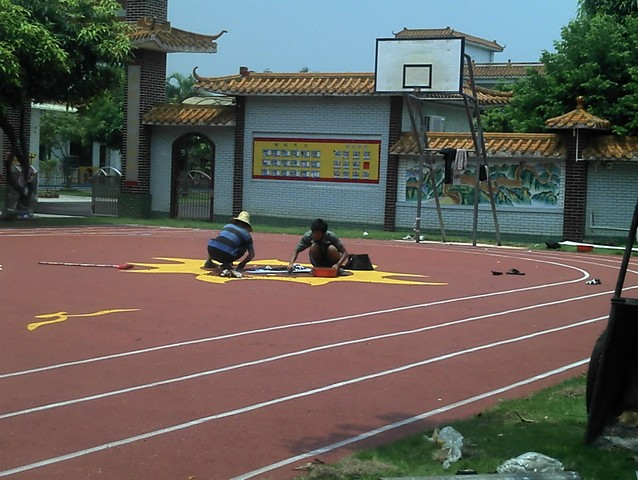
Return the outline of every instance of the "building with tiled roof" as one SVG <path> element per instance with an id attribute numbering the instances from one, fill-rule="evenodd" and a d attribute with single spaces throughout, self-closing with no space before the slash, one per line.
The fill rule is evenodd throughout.
<path id="1" fill-rule="evenodd" d="M 545 70 L 544 64 L 537 62 L 513 62 L 509 61 L 504 63 L 473 63 L 473 71 L 476 79 L 486 79 L 509 81 L 514 81 L 529 76 L 530 71 L 536 72 L 542 74 Z"/>
<path id="2" fill-rule="evenodd" d="M 488 234 L 494 231 L 487 185 L 494 190 L 495 206 L 502 234 L 534 234 L 538 239 L 559 238 L 580 241 L 586 236 L 620 231 L 627 219 L 627 202 L 613 196 L 618 192 L 634 192 L 638 174 L 638 140 L 604 134 L 610 124 L 586 112 L 583 103 L 573 111 L 547 121 L 548 133 L 484 133 L 487 157 L 485 169 L 479 168 L 465 108 L 465 98 L 458 94 L 423 94 L 421 104 L 427 131 L 428 167 L 419 172 L 420 160 L 405 99 L 401 94 L 376 94 L 373 74 L 368 72 L 299 73 L 256 73 L 243 66 L 237 75 L 207 78 L 196 75 L 196 88 L 211 97 L 197 97 L 177 106 L 155 102 L 139 120 L 152 139 L 147 163 L 137 165 L 140 172 L 150 171 L 149 205 L 151 212 L 178 217 L 187 215 L 189 199 L 201 198 L 204 218 L 217 220 L 247 209 L 257 222 L 262 217 L 306 219 L 317 215 L 317 204 L 328 222 L 380 226 L 388 230 L 412 229 L 417 215 L 425 232 L 439 230 L 434 195 L 442 195 L 441 217 L 448 232 L 469 232 L 472 228 L 474 191 L 478 185 L 478 231 Z M 534 63 L 494 63 L 492 55 L 504 49 L 497 43 L 451 30 L 403 30 L 395 38 L 464 38 L 466 50 L 473 50 L 472 64 L 479 104 L 483 108 L 507 105 L 512 94 L 487 87 L 514 81 L 532 72 L 543 73 L 542 65 Z M 179 31 L 163 30 L 143 22 L 135 40 L 148 48 L 147 53 L 179 47 Z M 460 152 L 468 155 L 460 170 L 448 176 L 450 156 Z M 210 48 L 215 36 L 205 36 L 201 48 Z M 196 139 L 199 147 L 192 158 L 190 149 Z M 416 198 L 422 199 L 422 211 L 416 212 Z M 130 183 L 127 193 L 144 186 Z M 466 84 L 464 94 L 472 93 Z"/>
<path id="3" fill-rule="evenodd" d="M 382 224 L 390 230 L 410 225 L 414 222 L 415 169 L 418 162 L 418 150 L 401 95 L 376 95 L 372 73 L 255 73 L 242 66 L 238 75 L 211 78 L 197 77 L 196 87 L 207 93 L 233 98 L 236 105 L 234 124 L 221 122 L 211 106 L 210 118 L 199 120 L 202 109 L 185 106 L 159 106 L 144 117 L 145 124 L 185 128 L 196 125 L 209 128 L 225 125 L 234 131 L 234 156 L 232 189 L 226 192 L 232 200 L 232 210 L 247 209 L 256 216 L 276 213 L 282 194 L 298 200 L 285 209 L 288 217 L 305 217 L 302 206 L 318 195 L 328 194 L 332 200 L 324 209 L 327 218 L 339 218 L 344 205 L 348 205 L 351 221 L 366 224 Z M 525 219 L 525 229 L 542 235 L 574 239 L 606 231 L 599 225 L 587 225 L 587 215 L 603 216 L 581 197 L 588 191 L 577 185 L 587 182 L 587 165 L 607 165 L 589 178 L 591 184 L 608 175 L 626 174 L 625 169 L 635 162 L 637 142 L 604 135 L 581 138 L 583 126 L 592 131 L 608 127 L 608 123 L 588 113 L 581 102 L 574 111 L 548 121 L 549 133 L 484 133 L 485 145 L 494 189 L 501 231 L 512 233 L 520 231 L 519 221 Z M 427 131 L 428 147 L 438 183 L 442 182 L 443 151 L 467 151 L 470 159 L 469 168 L 456 177 L 460 183 L 444 187 L 443 213 L 449 231 L 467 231 L 471 210 L 465 210 L 472 199 L 476 168 L 473 143 L 460 94 L 424 95 L 423 108 L 429 119 L 445 119 L 431 124 L 439 127 Z M 482 107 L 507 105 L 512 94 L 479 87 L 475 88 Z M 501 64 L 483 68 L 481 74 L 513 78 L 534 65 Z M 356 149 L 372 152 L 371 170 L 352 171 L 350 162 Z M 431 191 L 424 201 L 423 228 L 436 229 L 435 215 L 427 214 L 433 207 Z M 303 160 L 302 152 L 321 158 L 342 152 L 327 163 L 316 159 L 317 171 L 308 166 L 314 162 Z M 487 194 L 485 183 L 480 183 L 481 212 L 486 208 Z M 484 218 L 482 229 L 490 230 L 490 222 Z M 619 211 L 617 223 L 621 223 L 624 212 Z M 611 162 L 618 164 L 610 170 Z"/>
<path id="4" fill-rule="evenodd" d="M 400 31 L 394 34 L 395 38 L 400 39 L 410 39 L 414 40 L 432 38 L 465 38 L 466 44 L 479 46 L 484 49 L 494 52 L 501 52 L 505 49 L 494 40 L 492 41 L 457 31 L 448 26 L 448 27 L 441 29 L 410 29 L 405 27 Z"/>
<path id="5" fill-rule="evenodd" d="M 504 84 L 510 84 L 529 76 L 531 72 L 543 75 L 545 71 L 545 67 L 542 63 L 516 62 L 509 61 L 504 63 L 473 63 L 473 71 L 476 85 L 491 88 Z M 467 66 L 465 69 L 465 77 L 468 77 Z"/>

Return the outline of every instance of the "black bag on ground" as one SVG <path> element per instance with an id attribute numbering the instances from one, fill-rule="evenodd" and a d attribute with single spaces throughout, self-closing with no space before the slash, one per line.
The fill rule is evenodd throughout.
<path id="1" fill-rule="evenodd" d="M 350 254 L 348 260 L 343 268 L 350 270 L 372 270 L 374 269 L 368 254 Z"/>

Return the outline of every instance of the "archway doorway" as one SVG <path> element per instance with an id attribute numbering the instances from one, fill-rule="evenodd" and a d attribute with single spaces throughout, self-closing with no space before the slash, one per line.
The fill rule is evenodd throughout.
<path id="1" fill-rule="evenodd" d="M 205 136 L 197 133 L 190 133 L 180 137 L 173 142 L 172 153 L 171 198 L 170 214 L 171 218 L 195 219 L 200 220 L 213 220 L 214 194 L 215 144 Z"/>

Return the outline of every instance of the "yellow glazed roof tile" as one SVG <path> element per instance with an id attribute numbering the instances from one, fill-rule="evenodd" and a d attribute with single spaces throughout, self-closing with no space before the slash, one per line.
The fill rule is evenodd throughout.
<path id="1" fill-rule="evenodd" d="M 592 138 L 583 152 L 583 158 L 590 160 L 621 160 L 638 161 L 638 137 L 621 137 L 613 135 L 601 135 Z"/>
<path id="2" fill-rule="evenodd" d="M 262 73 L 247 72 L 243 74 L 223 77 L 211 78 L 196 77 L 198 81 L 195 86 L 204 90 L 229 95 L 366 95 L 374 94 L 374 75 L 367 73 Z"/>
<path id="3" fill-rule="evenodd" d="M 584 97 L 577 97 L 577 108 L 563 115 L 546 120 L 545 124 L 547 128 L 556 129 L 583 129 L 604 130 L 608 130 L 610 126 L 610 122 L 609 121 L 593 115 L 587 112 L 584 107 Z"/>
<path id="4" fill-rule="evenodd" d="M 242 74 L 229 76 L 205 78 L 195 75 L 197 82 L 194 87 L 207 91 L 227 95 L 243 96 L 247 95 L 258 96 L 262 95 L 283 96 L 287 95 L 304 96 L 369 96 L 374 95 L 374 73 L 259 73 L 251 72 L 242 69 Z M 511 97 L 511 92 L 502 92 L 476 86 L 479 102 L 484 105 L 504 105 L 508 103 Z M 429 95 L 429 98 L 437 98 L 451 100 L 462 100 L 461 95 L 445 94 Z M 471 94 L 469 89 L 466 85 L 464 93 Z"/>
<path id="5" fill-rule="evenodd" d="M 475 79 L 481 78 L 482 79 L 509 79 L 507 78 L 515 79 L 528 77 L 530 69 L 531 70 L 541 74 L 545 74 L 545 69 L 543 63 L 516 63 L 509 62 L 505 63 L 477 63 L 473 64 L 473 71 Z M 467 75 L 467 67 L 466 69 L 466 77 Z"/>
<path id="6" fill-rule="evenodd" d="M 566 153 L 566 148 L 560 136 L 555 134 L 502 133 L 490 133 L 484 133 L 487 155 L 492 156 L 556 157 L 563 157 Z M 474 150 L 471 133 L 432 132 L 428 132 L 428 148 L 438 151 L 445 148 Z M 397 155 L 418 155 L 418 148 L 412 132 L 404 132 L 396 143 L 391 146 L 390 153 Z"/>
<path id="7" fill-rule="evenodd" d="M 215 107 L 204 105 L 166 104 L 160 104 L 153 107 L 143 118 L 143 124 L 150 125 L 200 125 L 231 126 L 235 126 L 235 112 L 233 107 Z"/>

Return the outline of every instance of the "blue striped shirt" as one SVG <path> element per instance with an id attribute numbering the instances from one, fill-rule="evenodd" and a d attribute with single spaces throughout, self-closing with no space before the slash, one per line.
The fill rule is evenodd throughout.
<path id="1" fill-rule="evenodd" d="M 215 248 L 230 255 L 234 258 L 237 258 L 238 253 L 248 250 L 249 252 L 253 252 L 253 240 L 249 231 L 234 224 L 226 224 L 215 239 L 209 239 L 208 246 Z"/>

